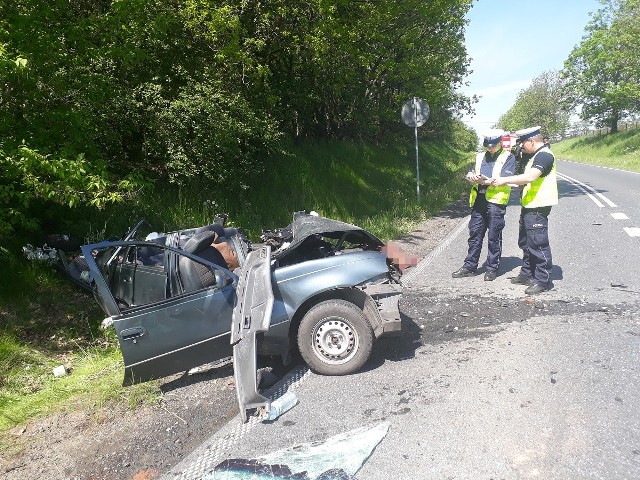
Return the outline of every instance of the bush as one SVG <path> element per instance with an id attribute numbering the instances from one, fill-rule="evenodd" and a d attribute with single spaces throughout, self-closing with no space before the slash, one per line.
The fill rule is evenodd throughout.
<path id="1" fill-rule="evenodd" d="M 24 144 L 13 150 L 6 151 L 0 146 L 0 206 L 0 237 L 10 234 L 19 226 L 21 231 L 32 231 L 37 228 L 42 217 L 42 210 L 49 204 L 65 205 L 69 207 L 88 205 L 101 209 L 107 205 L 121 201 L 144 184 L 143 178 L 135 174 L 131 174 L 116 182 L 111 180 L 104 165 L 98 162 L 89 163 L 82 154 L 71 160 L 60 156 L 44 155 Z"/>
<path id="2" fill-rule="evenodd" d="M 175 100 L 168 101 L 166 106 L 156 104 L 153 135 L 149 142 L 149 154 L 165 165 L 168 176 L 173 183 L 188 184 L 197 181 L 230 190 L 245 185 L 251 172 L 263 171 L 265 157 L 277 149 L 280 137 L 275 121 L 263 112 L 257 111 L 241 96 L 224 94 L 211 86 L 199 84 L 185 89 Z"/>

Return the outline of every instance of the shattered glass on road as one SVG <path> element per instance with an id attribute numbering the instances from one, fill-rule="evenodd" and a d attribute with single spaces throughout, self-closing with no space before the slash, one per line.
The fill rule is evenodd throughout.
<path id="1" fill-rule="evenodd" d="M 211 475 L 204 476 L 202 480 L 256 480 L 279 479 L 314 480 L 352 480 L 357 472 L 371 455 L 376 447 L 386 435 L 390 425 L 389 421 L 374 425 L 365 426 L 333 436 L 324 441 L 299 444 L 253 459 L 228 459 L 217 465 Z"/>

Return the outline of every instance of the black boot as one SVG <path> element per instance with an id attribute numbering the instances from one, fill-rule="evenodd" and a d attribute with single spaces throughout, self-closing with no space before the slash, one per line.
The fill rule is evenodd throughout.
<path id="1" fill-rule="evenodd" d="M 464 267 L 463 267 L 458 270 L 452 273 L 452 277 L 454 278 L 458 278 L 474 276 L 475 276 L 477 272 L 469 270 Z"/>
<path id="2" fill-rule="evenodd" d="M 534 283 L 534 284 L 530 286 L 526 289 L 524 293 L 527 295 L 534 295 L 545 291 L 550 290 L 551 287 L 546 287 L 542 285 Z"/>
<path id="3" fill-rule="evenodd" d="M 496 279 L 497 277 L 497 272 L 493 270 L 487 270 L 484 275 L 484 280 L 487 281 L 492 281 Z"/>
<path id="4" fill-rule="evenodd" d="M 523 276 L 519 274 L 515 277 L 511 278 L 511 283 L 514 284 L 518 284 L 530 286 L 534 285 L 534 282 L 532 278 Z"/>

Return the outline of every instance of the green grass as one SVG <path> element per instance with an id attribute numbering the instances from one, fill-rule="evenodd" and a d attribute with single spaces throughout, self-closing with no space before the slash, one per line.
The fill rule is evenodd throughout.
<path id="1" fill-rule="evenodd" d="M 553 152 L 559 158 L 578 162 L 617 168 L 629 171 L 640 172 L 640 130 L 635 129 L 611 134 L 595 136 L 587 136 L 568 139 L 552 145 Z"/>
<path id="2" fill-rule="evenodd" d="M 124 233 L 124 227 L 143 217 L 149 219 L 156 229 L 164 231 L 208 224 L 215 213 L 227 212 L 232 225 L 240 226 L 255 240 L 262 230 L 286 226 L 295 210 L 314 210 L 323 215 L 359 225 L 387 241 L 410 231 L 428 216 L 460 197 L 468 189 L 462 175 L 471 162 L 474 154 L 457 151 L 443 142 L 423 142 L 420 153 L 421 203 L 416 200 L 415 152 L 411 141 L 406 148 L 381 148 L 343 143 L 292 145 L 279 157 L 269 159 L 266 171 L 252 179 L 246 189 L 224 193 L 203 186 L 182 189 L 169 185 L 157 185 L 136 202 L 89 218 L 89 226 L 82 234 L 86 242 Z M 159 398 L 159 381 L 132 387 L 120 387 L 124 371 L 115 333 L 99 329 L 104 315 L 93 298 L 68 282 L 47 265 L 27 262 L 22 255 L 20 241 L 0 250 L 0 261 L 12 275 L 0 278 L 0 435 L 0 448 L 11 442 L 6 431 L 39 416 L 66 410 L 94 411 L 114 403 L 128 408 Z M 52 368 L 62 364 L 70 368 L 69 376 L 53 377 Z M 78 215 L 77 221 L 86 223 L 86 214 Z"/>
<path id="3" fill-rule="evenodd" d="M 468 188 L 461 176 L 472 160 L 472 154 L 458 151 L 443 143 L 429 142 L 420 148 L 421 203 L 417 204 L 415 160 L 415 149 L 374 148 L 370 146 L 345 143 L 309 144 L 290 146 L 287 153 L 269 160 L 267 171 L 253 179 L 246 189 L 219 196 L 215 191 L 200 189 L 196 192 L 171 188 L 157 189 L 146 196 L 142 203 L 150 210 L 168 212 L 164 217 L 164 229 L 170 229 L 205 224 L 218 212 L 227 212 L 232 225 L 241 226 L 252 239 L 258 239 L 262 229 L 273 229 L 290 224 L 293 211 L 314 210 L 322 215 L 359 225 L 384 239 L 391 239 L 409 231 L 423 219 L 460 196 Z"/>
<path id="4" fill-rule="evenodd" d="M 122 388 L 122 359 L 118 349 L 111 345 L 100 347 L 93 347 L 87 350 L 80 348 L 65 355 L 64 361 L 56 359 L 34 349 L 29 352 L 14 339 L 4 335 L 0 340 L 0 355 L 3 359 L 2 364 L 4 383 L 0 395 L 0 431 L 10 428 L 34 417 L 61 410 L 78 408 L 85 410 L 97 409 L 115 401 L 132 407 L 141 402 L 156 399 L 157 382 L 137 385 L 132 388 Z M 51 370 L 59 364 L 67 365 L 70 370 L 68 376 L 54 377 Z"/>
<path id="5" fill-rule="evenodd" d="M 94 410 L 112 402 L 132 406 L 145 401 L 154 401 L 157 397 L 157 382 L 138 386 L 133 389 L 121 387 L 123 375 L 122 359 L 114 332 L 101 330 L 99 326 L 104 316 L 92 296 L 80 290 L 65 280 L 48 265 L 30 262 L 3 250 L 2 263 L 9 266 L 13 276 L 10 282 L 0 282 L 0 433 L 33 418 L 66 409 Z M 53 376 L 53 368 L 63 364 L 69 371 L 68 375 L 60 377 Z M 7 439 L 0 441 L 0 449 Z"/>

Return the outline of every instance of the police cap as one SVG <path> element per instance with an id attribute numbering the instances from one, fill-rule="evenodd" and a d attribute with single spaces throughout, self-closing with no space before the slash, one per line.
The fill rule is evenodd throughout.
<path id="1" fill-rule="evenodd" d="M 518 140 L 522 142 L 530 138 L 540 135 L 541 131 L 541 126 L 537 126 L 528 128 L 518 130 L 514 133 L 519 136 Z"/>
<path id="2" fill-rule="evenodd" d="M 502 141 L 502 137 L 505 132 L 501 129 L 492 129 L 487 131 L 483 135 L 484 139 L 483 142 L 483 146 L 486 147 L 491 148 L 498 144 L 498 143 Z"/>

